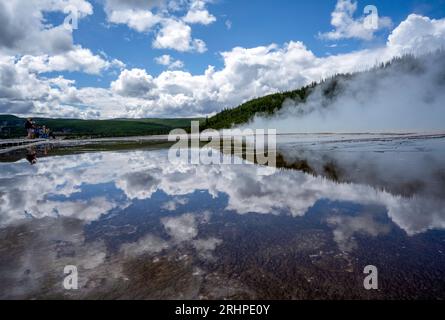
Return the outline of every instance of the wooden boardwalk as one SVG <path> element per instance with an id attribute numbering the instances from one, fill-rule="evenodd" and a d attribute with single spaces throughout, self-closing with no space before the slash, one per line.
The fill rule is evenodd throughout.
<path id="1" fill-rule="evenodd" d="M 56 139 L 0 139 L 0 154 L 3 154 L 14 151 L 24 149 L 41 145 L 52 145 L 67 146 L 82 145 L 91 144 L 129 142 L 139 143 L 150 142 L 168 142 L 168 135 L 158 135 L 156 136 L 148 136 L 126 137 L 107 138 L 87 139 L 68 140 Z"/>
<path id="2" fill-rule="evenodd" d="M 43 144 L 45 144 L 49 142 L 49 140 L 43 139 L 0 139 L 0 154 L 7 153 L 13 151 L 22 149 L 33 146 L 37 146 Z"/>
<path id="3" fill-rule="evenodd" d="M 45 140 L 43 139 L 0 139 L 0 148 L 15 146 L 32 143 L 43 141 Z"/>

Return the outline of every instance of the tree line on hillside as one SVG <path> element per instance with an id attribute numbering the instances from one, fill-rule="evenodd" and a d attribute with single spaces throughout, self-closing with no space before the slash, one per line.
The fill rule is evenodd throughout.
<path id="1" fill-rule="evenodd" d="M 226 108 L 212 117 L 206 119 L 205 124 L 201 129 L 214 129 L 218 130 L 222 129 L 229 128 L 248 123 L 256 116 L 270 117 L 282 108 L 284 103 L 288 99 L 293 100 L 296 104 L 300 103 L 304 103 L 316 87 L 321 87 L 323 96 L 329 99 L 334 99 L 337 94 L 342 90 L 341 84 L 345 81 L 353 81 L 354 77 L 364 73 L 371 73 L 386 72 L 391 68 L 410 73 L 421 73 L 423 69 L 425 60 L 433 63 L 445 58 L 445 51 L 439 50 L 421 57 L 417 57 L 409 54 L 400 57 L 396 57 L 389 61 L 375 66 L 369 70 L 360 72 L 336 74 L 317 83 L 314 82 L 297 90 L 277 93 L 254 99 L 244 103 L 237 107 L 230 109 Z"/>
<path id="2" fill-rule="evenodd" d="M 53 131 L 56 136 L 63 137 L 66 139 L 75 138 L 90 138 L 113 137 L 139 136 L 148 135 L 160 135 L 167 134 L 172 130 L 178 128 L 188 129 L 191 120 L 203 121 L 203 118 L 190 119 L 186 118 L 170 119 L 125 119 L 103 120 L 58 119 L 42 118 L 33 118 L 34 122 L 40 126 L 45 126 Z M 24 126 L 26 119 L 10 115 L 0 115 L 0 138 L 16 138 L 25 137 L 27 133 Z"/>
<path id="3" fill-rule="evenodd" d="M 305 101 L 311 91 L 316 85 L 315 83 L 296 90 L 277 93 L 269 95 L 249 101 L 235 108 L 231 109 L 226 108 L 214 116 L 206 119 L 204 127 L 201 129 L 206 129 L 210 128 L 215 129 L 231 128 L 231 127 L 249 122 L 256 114 L 271 115 L 282 108 L 283 104 L 286 99 Z"/>

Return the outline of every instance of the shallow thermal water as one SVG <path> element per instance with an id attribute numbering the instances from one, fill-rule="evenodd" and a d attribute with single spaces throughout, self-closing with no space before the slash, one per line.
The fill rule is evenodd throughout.
<path id="1" fill-rule="evenodd" d="M 288 168 L 304 160 L 303 171 L 292 169 L 265 170 L 253 164 L 233 165 L 193 165 L 186 161 L 173 163 L 168 160 L 168 149 L 139 149 L 119 151 L 94 151 L 60 155 L 51 150 L 33 166 L 25 159 L 0 163 L 0 298 L 139 299 L 340 299 L 445 298 L 445 138 L 440 138 L 325 141 L 320 143 L 288 136 L 279 139 L 278 150 Z M 64 290 L 64 269 L 68 265 L 77 266 L 79 278 L 79 290 Z M 378 268 L 378 290 L 365 291 L 363 268 L 371 264 Z"/>

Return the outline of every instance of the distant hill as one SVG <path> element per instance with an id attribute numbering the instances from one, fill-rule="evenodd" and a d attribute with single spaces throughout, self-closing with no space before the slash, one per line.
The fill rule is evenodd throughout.
<path id="1" fill-rule="evenodd" d="M 440 50 L 424 56 L 418 57 L 407 55 L 395 58 L 391 61 L 378 65 L 371 69 L 366 71 L 353 73 L 339 74 L 296 90 L 268 95 L 248 101 L 232 109 L 226 109 L 207 119 L 202 129 L 211 128 L 218 130 L 248 123 L 258 115 L 266 118 L 271 117 L 283 107 L 283 103 L 288 99 L 292 100 L 294 105 L 304 103 L 311 93 L 316 89 L 321 89 L 321 93 L 327 102 L 337 97 L 344 89 L 344 82 L 353 82 L 361 75 L 368 75 L 377 81 L 385 73 L 402 71 L 402 73 L 422 74 L 424 67 L 425 61 L 429 61 L 430 63 L 440 65 L 439 61 L 445 60 L 445 51 Z M 441 78 L 436 81 L 445 81 Z"/>
<path id="2" fill-rule="evenodd" d="M 281 109 L 286 99 L 299 100 L 304 101 L 310 93 L 312 88 L 317 85 L 314 83 L 297 90 L 273 94 L 251 100 L 233 109 L 226 109 L 206 120 L 203 129 L 213 128 L 217 130 L 225 128 L 231 128 L 231 127 L 249 122 L 255 115 L 260 113 L 266 115 L 273 115 L 277 110 Z"/>
<path id="3" fill-rule="evenodd" d="M 211 117 L 206 119 L 202 129 L 214 129 L 218 130 L 222 129 L 235 127 L 249 122 L 257 115 L 268 117 L 272 116 L 283 107 L 284 102 L 289 99 L 296 103 L 304 103 L 308 97 L 317 86 L 322 86 L 323 90 L 323 94 L 327 97 L 333 97 L 337 93 L 339 80 L 353 77 L 353 74 L 341 74 L 317 83 L 314 82 L 297 90 L 277 93 L 254 99 L 244 103 L 239 106 L 232 109 L 226 109 Z"/>
<path id="4" fill-rule="evenodd" d="M 46 118 L 32 118 L 40 126 L 44 125 L 48 127 L 56 133 L 56 135 L 61 135 L 69 138 L 86 137 L 117 137 L 167 134 L 172 130 L 178 128 L 190 129 L 190 121 L 194 120 L 203 121 L 201 118 L 187 118 L 165 119 L 161 118 L 143 119 L 125 119 L 103 120 L 56 119 Z M 13 138 L 26 136 L 24 125 L 26 119 L 10 115 L 0 115 L 0 138 Z"/>

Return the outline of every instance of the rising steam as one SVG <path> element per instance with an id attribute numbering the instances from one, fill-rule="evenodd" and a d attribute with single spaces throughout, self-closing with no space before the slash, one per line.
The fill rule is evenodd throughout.
<path id="1" fill-rule="evenodd" d="M 370 71 L 349 75 L 338 76 L 323 82 L 315 87 L 305 102 L 288 100 L 283 104 L 283 108 L 278 111 L 271 117 L 257 116 L 248 126 L 255 128 L 276 128 L 279 133 L 316 132 L 431 132 L 445 131 L 445 52 L 442 51 L 419 57 L 407 56 L 395 60 L 384 66 L 380 66 Z"/>

